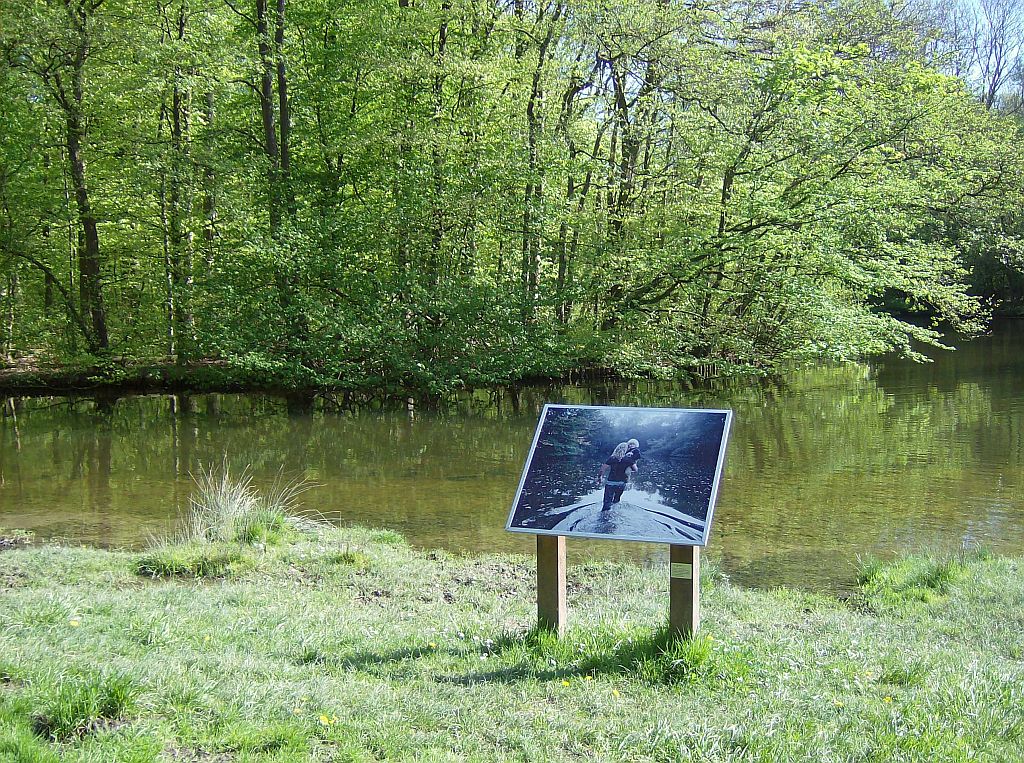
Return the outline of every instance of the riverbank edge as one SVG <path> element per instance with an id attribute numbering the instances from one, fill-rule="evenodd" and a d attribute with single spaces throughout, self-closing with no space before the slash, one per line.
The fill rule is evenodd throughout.
<path id="1" fill-rule="evenodd" d="M 314 374 L 306 369 L 284 371 L 264 368 L 252 368 L 220 360 L 203 360 L 180 364 L 173 361 L 120 360 L 79 365 L 47 365 L 25 364 L 0 367 L 0 396 L 31 396 L 101 394 L 120 395 L 145 394 L 260 393 L 299 398 L 310 398 L 320 394 L 335 394 L 358 399 L 399 399 L 432 400 L 462 390 L 554 383 L 570 384 L 662 378 L 652 374 L 627 376 L 608 368 L 582 367 L 554 375 L 535 374 L 495 381 L 472 380 L 453 383 L 450 389 L 439 391 L 377 379 L 355 382 L 311 378 Z M 696 369 L 678 369 L 672 379 L 695 386 L 717 376 L 708 366 Z M 753 371 L 737 371 L 733 376 L 757 376 Z"/>
<path id="2" fill-rule="evenodd" d="M 697 638 L 672 643 L 662 627 L 667 603 L 667 569 L 624 563 L 575 564 L 569 571 L 570 629 L 562 640 L 534 631 L 534 565 L 529 557 L 500 555 L 459 556 L 410 548 L 394 531 L 330 527 L 290 537 L 277 546 L 233 546 L 230 563 L 208 577 L 177 574 L 155 578 L 153 561 L 180 553 L 177 545 L 137 552 L 40 545 L 0 553 L 0 588 L 7 588 L 0 616 L 0 756 L 29 763 L 88 760 L 239 760 L 284 763 L 327 760 L 606 761 L 771 759 L 960 760 L 979 754 L 1015 761 L 1024 753 L 1023 636 L 1015 618 L 1024 600 L 1020 561 L 980 553 L 866 564 L 862 588 L 849 600 L 787 589 L 753 590 L 734 587 L 711 566 L 702 571 L 704 626 Z"/>

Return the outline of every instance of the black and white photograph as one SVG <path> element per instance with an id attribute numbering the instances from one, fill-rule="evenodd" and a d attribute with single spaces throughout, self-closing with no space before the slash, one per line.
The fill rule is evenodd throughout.
<path id="1" fill-rule="evenodd" d="M 706 546 L 723 464 L 732 412 L 725 410 L 640 408 L 550 405 L 544 407 L 506 527 L 509 531 L 531 533 Z"/>

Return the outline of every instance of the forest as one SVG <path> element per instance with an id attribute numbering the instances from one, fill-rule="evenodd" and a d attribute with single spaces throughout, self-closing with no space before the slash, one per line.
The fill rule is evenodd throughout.
<path id="1" fill-rule="evenodd" d="M 0 29 L 0 351 L 8 364 L 101 365 L 152 359 L 187 368 L 204 362 L 284 384 L 435 391 L 591 370 L 651 377 L 767 372 L 801 363 L 857 359 L 894 351 L 919 358 L 949 332 L 980 333 L 992 312 L 1024 309 L 1024 113 L 1024 1 L 1004 0 L 335 0 L 3 0 Z"/>

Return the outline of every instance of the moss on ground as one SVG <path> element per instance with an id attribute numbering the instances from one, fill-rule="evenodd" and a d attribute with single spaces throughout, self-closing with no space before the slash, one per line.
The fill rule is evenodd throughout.
<path id="1" fill-rule="evenodd" d="M 662 629 L 667 603 L 666 570 L 608 563 L 570 568 L 570 630 L 562 640 L 534 630 L 533 561 L 508 555 L 467 558 L 416 551 L 389 532 L 332 529 L 263 546 L 207 546 L 202 552 L 241 554 L 213 578 L 195 574 L 189 550 L 160 549 L 165 562 L 182 553 L 185 571 L 152 579 L 155 550 L 144 554 L 42 546 L 0 554 L 0 596 L 0 761 L 277 761 L 1011 761 L 1024 760 L 1024 580 L 1019 560 L 987 557 L 912 558 L 866 570 L 860 595 L 847 602 L 792 590 L 746 591 L 711 573 L 703 581 L 704 628 L 696 639 L 674 643 Z"/>

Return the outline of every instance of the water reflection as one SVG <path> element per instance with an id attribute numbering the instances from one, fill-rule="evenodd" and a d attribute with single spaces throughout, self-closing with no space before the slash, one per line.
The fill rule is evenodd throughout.
<path id="1" fill-rule="evenodd" d="M 837 588 L 851 581 L 856 556 L 981 543 L 1003 552 L 1020 553 L 1024 547 L 1024 387 L 1024 322 L 1004 322 L 995 333 L 924 365 L 889 360 L 875 365 L 822 368 L 794 374 L 780 382 L 694 390 L 678 384 L 645 383 L 531 387 L 511 392 L 488 390 L 468 393 L 441 410 L 345 409 L 343 400 L 320 400 L 312 410 L 301 401 L 238 395 L 7 399 L 0 408 L 0 524 L 29 528 L 41 534 L 112 546 L 137 545 L 169 529 L 191 492 L 190 472 L 225 459 L 236 469 L 249 464 L 258 482 L 269 484 L 279 472 L 300 474 L 320 485 L 305 496 L 307 506 L 335 521 L 394 527 L 420 545 L 470 551 L 530 551 L 533 538 L 505 533 L 503 527 L 539 414 L 545 402 L 735 409 L 735 420 L 709 551 L 737 581 L 755 585 L 795 584 L 815 588 Z M 570 555 L 662 560 L 663 547 L 600 541 L 570 541 Z"/>

